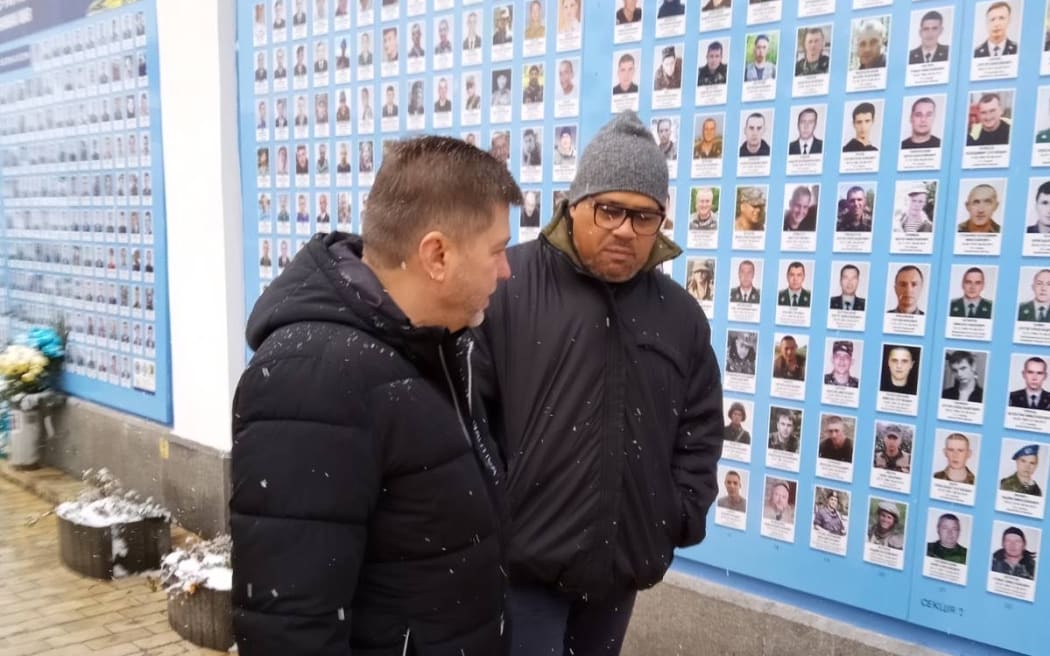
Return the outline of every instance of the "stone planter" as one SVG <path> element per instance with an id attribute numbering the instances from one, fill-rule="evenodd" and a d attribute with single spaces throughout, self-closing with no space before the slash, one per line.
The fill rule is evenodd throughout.
<path id="1" fill-rule="evenodd" d="M 39 469 L 43 428 L 40 410 L 23 410 L 12 405 L 8 412 L 9 429 L 8 442 L 8 460 L 13 468 L 23 470 Z"/>
<path id="2" fill-rule="evenodd" d="M 214 590 L 200 585 L 191 592 L 177 590 L 169 593 L 167 608 L 170 626 L 181 637 L 199 646 L 215 650 L 226 651 L 234 645 L 232 618 L 232 594 L 230 590 Z"/>
<path id="3" fill-rule="evenodd" d="M 114 574 L 120 575 L 158 569 L 162 556 L 171 550 L 170 524 L 168 519 L 155 517 L 101 527 L 84 526 L 58 516 L 59 543 L 61 562 L 72 570 L 88 577 L 107 580 L 114 578 Z"/>

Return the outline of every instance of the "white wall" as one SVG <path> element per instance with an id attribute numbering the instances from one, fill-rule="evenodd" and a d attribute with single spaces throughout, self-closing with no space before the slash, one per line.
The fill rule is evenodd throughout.
<path id="1" fill-rule="evenodd" d="M 237 124 L 235 25 L 235 2 L 208 0 L 157 0 L 159 61 L 167 226 L 174 435 L 222 450 L 230 450 L 230 408 L 236 383 L 244 364 L 242 235 Z"/>

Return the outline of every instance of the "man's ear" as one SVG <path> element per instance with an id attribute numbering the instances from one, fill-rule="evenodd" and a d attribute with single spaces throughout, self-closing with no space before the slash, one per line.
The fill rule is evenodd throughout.
<path id="1" fill-rule="evenodd" d="M 449 240 L 441 231 L 432 231 L 425 234 L 419 242 L 418 253 L 422 268 L 432 280 L 443 281 L 446 275 L 449 251 Z"/>

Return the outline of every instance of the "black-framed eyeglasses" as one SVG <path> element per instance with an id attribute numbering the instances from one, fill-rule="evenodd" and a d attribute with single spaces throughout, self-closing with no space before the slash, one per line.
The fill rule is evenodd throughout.
<path id="1" fill-rule="evenodd" d="M 593 209 L 594 222 L 597 227 L 608 230 L 617 230 L 629 216 L 633 231 L 640 236 L 648 236 L 656 234 L 661 229 L 666 217 L 664 213 L 656 211 L 646 211 L 627 208 L 601 201 L 587 200 Z"/>

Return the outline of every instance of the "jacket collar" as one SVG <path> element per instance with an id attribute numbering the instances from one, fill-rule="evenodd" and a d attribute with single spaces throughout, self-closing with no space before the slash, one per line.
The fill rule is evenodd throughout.
<path id="1" fill-rule="evenodd" d="M 543 229 L 542 234 L 547 242 L 570 258 L 574 265 L 581 270 L 589 272 L 583 264 L 576 249 L 572 236 L 572 223 L 567 200 L 561 200 L 555 209 L 554 216 L 548 225 Z M 673 259 L 682 253 L 682 249 L 673 241 L 660 232 L 657 237 L 648 259 L 639 273 L 652 271 L 662 263 Z"/>

